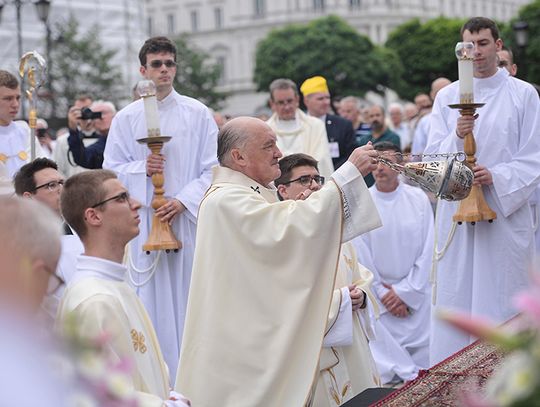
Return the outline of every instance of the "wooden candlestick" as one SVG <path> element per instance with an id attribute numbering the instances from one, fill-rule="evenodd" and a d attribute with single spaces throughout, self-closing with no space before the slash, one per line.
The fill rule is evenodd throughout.
<path id="1" fill-rule="evenodd" d="M 181 242 L 176 239 L 168 222 L 163 222 L 154 212 L 168 201 L 164 196 L 165 191 L 163 187 L 164 183 L 164 173 L 154 173 L 151 178 L 154 189 L 153 199 L 151 205 L 154 210 L 151 231 L 146 242 L 143 246 L 143 250 L 148 254 L 152 251 L 159 250 L 164 250 L 168 252 L 171 250 L 178 251 L 182 246 Z M 138 139 L 137 142 L 147 144 L 152 153 L 156 154 L 160 154 L 164 143 L 172 138 L 168 136 L 157 136 Z"/>
<path id="2" fill-rule="evenodd" d="M 469 196 L 460 202 L 460 206 L 452 219 L 460 224 L 464 222 L 469 222 L 473 225 L 479 221 L 488 221 L 491 223 L 498 215 L 490 208 L 485 199 L 481 185 L 473 185 Z M 476 163 L 476 144 L 473 133 L 471 132 L 464 136 L 464 151 L 466 155 L 466 164 L 472 170 Z M 461 103 L 457 104 L 449 105 L 450 108 L 459 109 L 461 116 L 474 116 L 476 109 L 485 105 L 482 103 Z"/>

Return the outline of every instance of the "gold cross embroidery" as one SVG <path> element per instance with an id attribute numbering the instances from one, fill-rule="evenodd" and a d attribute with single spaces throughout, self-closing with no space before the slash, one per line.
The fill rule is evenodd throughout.
<path id="1" fill-rule="evenodd" d="M 344 254 L 343 256 L 348 267 L 352 270 L 354 269 L 354 264 L 353 259 L 348 257 Z"/>
<path id="2" fill-rule="evenodd" d="M 140 351 L 141 354 L 144 354 L 147 350 L 147 348 L 145 344 L 145 338 L 143 333 L 142 332 L 138 332 L 134 329 L 132 329 L 131 332 L 131 336 L 133 344 L 134 350 L 135 352 Z"/>

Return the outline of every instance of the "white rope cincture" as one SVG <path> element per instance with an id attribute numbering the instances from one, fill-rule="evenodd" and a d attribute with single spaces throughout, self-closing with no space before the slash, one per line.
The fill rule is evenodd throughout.
<path id="1" fill-rule="evenodd" d="M 540 211 L 540 202 L 534 205 L 534 210 L 533 214 L 534 214 L 533 228 L 533 232 L 536 232 L 538 228 L 539 223 Z"/>
<path id="2" fill-rule="evenodd" d="M 440 199 L 438 199 L 437 209 L 436 211 L 434 223 L 434 248 L 432 260 L 432 266 L 430 276 L 430 282 L 432 286 L 432 305 L 436 305 L 437 294 L 437 274 L 438 262 L 443 258 L 447 251 L 453 239 L 456 230 L 457 222 L 454 221 L 446 242 L 442 249 L 439 252 L 438 247 L 438 223 L 439 209 Z"/>
<path id="3" fill-rule="evenodd" d="M 133 285 L 138 288 L 143 286 L 147 284 L 151 280 L 154 275 L 161 256 L 161 250 L 159 250 L 152 264 L 148 268 L 144 269 L 138 269 L 134 264 L 131 251 L 128 254 L 128 259 L 129 261 L 128 266 L 128 273 L 130 281 Z M 146 279 L 139 283 L 135 281 L 133 276 L 132 271 L 139 275 L 150 273 Z"/>

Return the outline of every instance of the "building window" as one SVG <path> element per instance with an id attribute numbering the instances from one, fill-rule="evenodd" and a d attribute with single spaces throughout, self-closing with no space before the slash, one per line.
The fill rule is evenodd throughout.
<path id="1" fill-rule="evenodd" d="M 360 8 L 361 6 L 361 0 L 349 0 L 349 6 L 351 9 Z"/>
<path id="2" fill-rule="evenodd" d="M 175 16 L 172 14 L 168 14 L 167 17 L 167 26 L 168 34 L 174 34 L 175 32 Z"/>
<path id="3" fill-rule="evenodd" d="M 219 67 L 220 71 L 220 75 L 218 80 L 218 84 L 220 85 L 224 85 L 226 81 L 226 69 L 225 71 L 226 64 L 226 60 L 225 56 L 218 56 L 216 59 L 216 63 Z"/>
<path id="4" fill-rule="evenodd" d="M 152 37 L 153 35 L 153 21 L 152 17 L 148 17 L 147 20 L 147 28 L 148 36 Z"/>
<path id="5" fill-rule="evenodd" d="M 216 7 L 215 9 L 214 7 L 214 12 L 215 28 L 218 29 L 222 28 L 223 26 L 223 12 L 221 8 L 220 7 Z"/>
<path id="6" fill-rule="evenodd" d="M 323 0 L 313 0 L 313 9 L 316 11 L 324 11 L 325 9 L 325 1 Z"/>
<path id="7" fill-rule="evenodd" d="M 266 11 L 266 7 L 265 0 L 254 0 L 254 13 L 256 17 L 261 17 L 265 15 Z"/>
<path id="8" fill-rule="evenodd" d="M 190 12 L 191 30 L 193 32 L 199 31 L 198 30 L 199 28 L 198 13 L 196 10 L 194 10 Z"/>

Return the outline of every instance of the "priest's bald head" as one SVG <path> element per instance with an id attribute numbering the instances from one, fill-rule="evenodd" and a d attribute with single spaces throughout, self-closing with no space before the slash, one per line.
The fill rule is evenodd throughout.
<path id="1" fill-rule="evenodd" d="M 242 173 L 265 187 L 280 175 L 278 160 L 283 156 L 276 143 L 277 139 L 272 129 L 264 121 L 250 117 L 238 117 L 226 123 L 221 129 L 218 136 L 218 160 L 220 165 Z"/>

